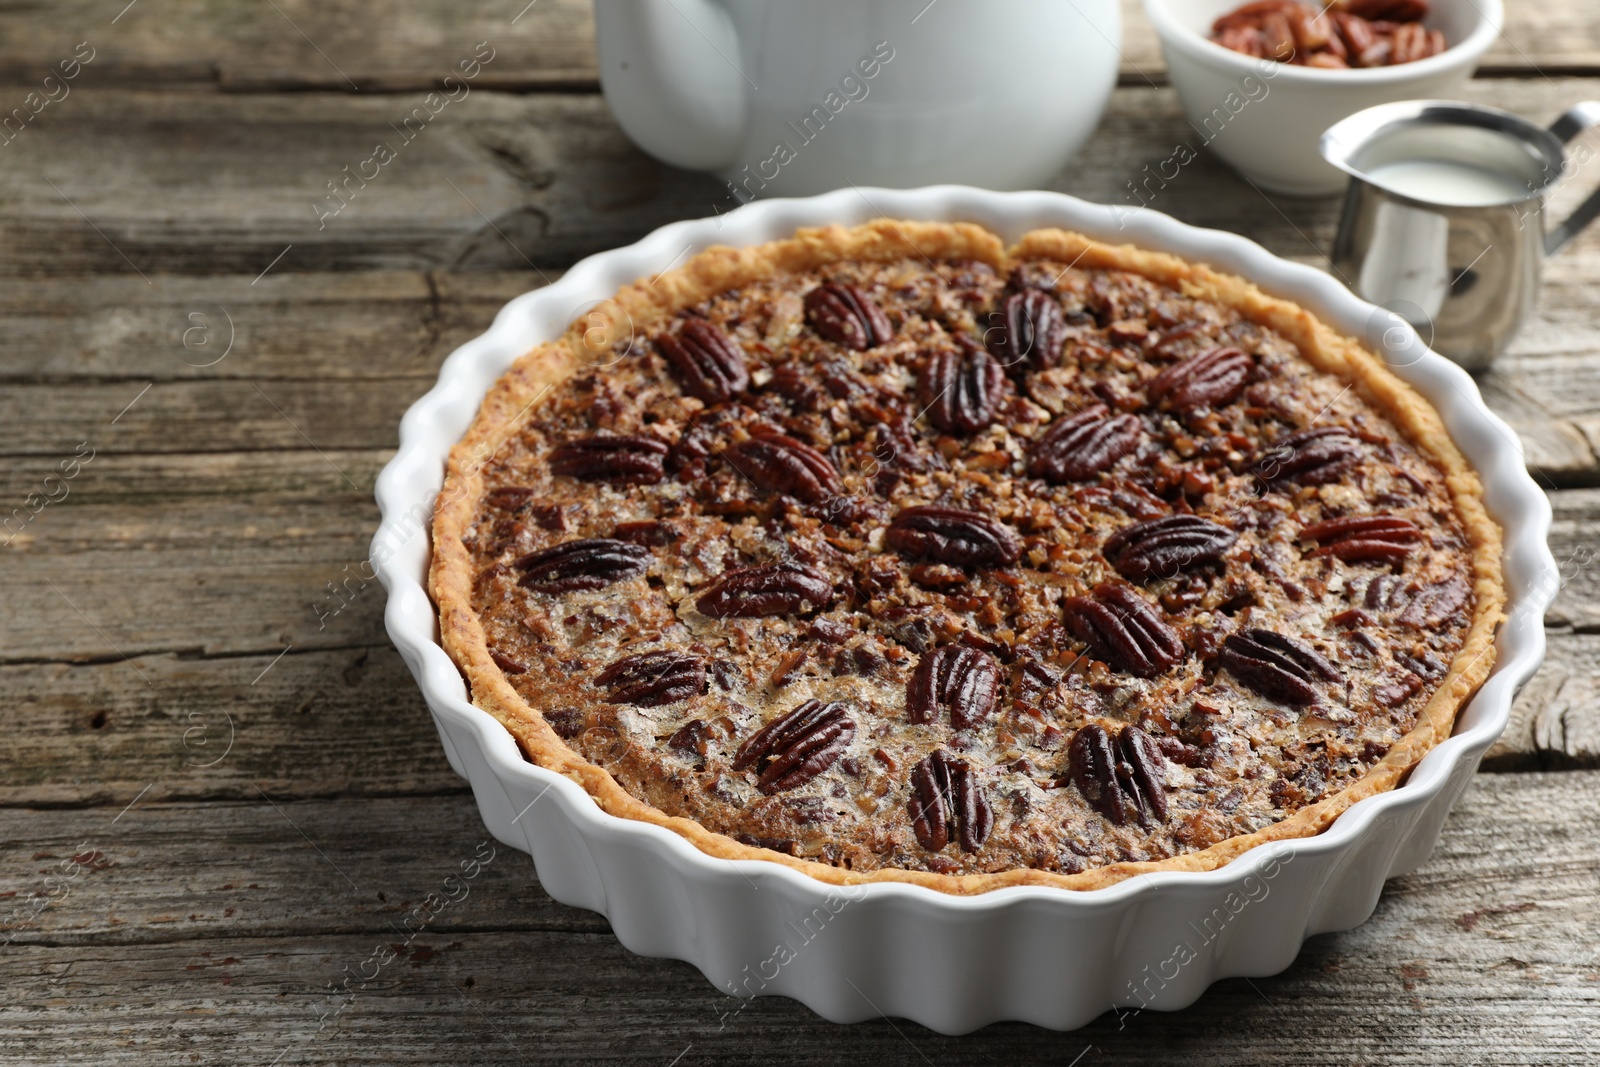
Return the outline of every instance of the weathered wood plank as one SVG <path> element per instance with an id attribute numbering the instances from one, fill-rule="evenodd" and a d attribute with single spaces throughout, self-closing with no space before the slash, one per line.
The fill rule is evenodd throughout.
<path id="1" fill-rule="evenodd" d="M 205 0 L 142 0 L 124 12 L 122 6 L 71 0 L 44 8 L 10 10 L 0 45 L 0 82 L 32 87 L 86 40 L 95 50 L 79 77 L 80 85 L 180 85 L 236 91 L 309 90 L 380 92 L 435 87 L 473 56 L 480 41 L 489 44 L 493 57 L 471 83 L 479 88 L 552 89 L 596 87 L 592 15 L 587 0 L 410 4 L 389 0 L 359 7 L 299 0 L 276 0 L 275 4 L 212 3 Z"/>
<path id="2" fill-rule="evenodd" d="M 272 271 L 494 269 L 564 266 L 591 252 L 624 243 L 665 222 L 727 210 L 734 200 L 714 179 L 662 166 L 630 146 L 597 96 L 474 94 L 441 112 L 408 143 L 394 129 L 420 102 L 420 96 L 272 95 L 238 98 L 176 92 L 83 89 L 40 118 L 8 151 L 11 165 L 0 178 L 0 227 L 9 237 L 3 272 L 25 276 L 99 273 L 137 278 L 169 273 L 257 275 L 283 254 Z M 1149 205 L 1189 222 L 1245 232 L 1279 254 L 1318 258 L 1332 236 L 1338 201 L 1267 198 L 1205 155 L 1165 185 L 1142 194 Z M 1200 144 L 1170 89 L 1131 88 L 1116 94 L 1096 139 L 1049 187 L 1114 204 L 1139 202 L 1132 184 L 1186 141 Z M 1567 78 L 1473 83 L 1466 95 L 1548 120 L 1575 100 L 1600 95 L 1600 80 Z M 351 176 L 380 142 L 391 144 L 397 156 L 367 181 Z M 1592 234 L 1579 247 L 1600 248 Z"/>
<path id="3" fill-rule="evenodd" d="M 321 380 L 311 371 L 302 378 L 274 380 L 205 379 L 98 381 L 65 387 L 53 383 L 8 385 L 0 397 L 0 420 L 8 429 L 2 454 L 37 457 L 45 471 L 86 443 L 98 453 L 190 453 L 273 450 L 320 451 L 332 457 L 341 452 L 393 447 L 398 441 L 397 426 L 404 411 L 432 386 L 437 376 Z"/>
<path id="4" fill-rule="evenodd" d="M 495 58 L 476 80 L 480 86 L 508 89 L 597 88 L 591 8 L 584 0 L 462 4 L 381 2 L 364 6 L 358 16 L 343 6 L 284 0 L 278 7 L 207 3 L 202 0 L 144 0 L 126 14 L 81 0 L 9 12 L 0 51 L 0 82 L 32 86 L 87 38 L 97 51 L 87 71 L 98 85 L 181 85 L 237 91 L 326 90 L 394 91 L 434 86 L 482 41 L 495 48 Z M 1483 60 L 1483 72 L 1516 75 L 1600 70 L 1600 27 L 1582 0 L 1507 5 L 1507 29 Z M 1158 41 L 1137 0 L 1122 0 L 1124 84 L 1164 80 L 1164 65 Z"/>
<path id="5" fill-rule="evenodd" d="M 1547 626 L 1584 633 L 1600 633 L 1600 491 L 1588 490 L 1551 492 L 1553 523 L 1550 543 L 1560 571 L 1561 589 L 1547 617 Z"/>
<path id="6" fill-rule="evenodd" d="M 1521 770 L 1533 767 L 1596 766 L 1600 748 L 1600 686 L 1596 682 L 1596 672 L 1600 670 L 1600 647 L 1585 641 L 1575 662 L 1553 658 L 1530 682 L 1516 700 L 1507 733 L 1486 756 L 1486 764 L 1502 770 Z"/>
<path id="7" fill-rule="evenodd" d="M 105 273 L 147 277 L 160 272 L 257 275 L 264 271 L 469 268 L 507 270 L 562 266 L 599 248 L 623 244 L 674 218 L 707 215 L 733 201 L 714 179 L 659 165 L 633 148 L 613 122 L 600 96 L 472 94 L 430 117 L 420 94 L 393 96 L 314 94 L 234 96 L 84 88 L 63 101 L 59 113 L 44 112 L 8 150 L 10 166 L 0 180 L 6 206 L 0 216 L 9 244 L 4 269 L 13 274 Z M 384 165 L 363 166 L 381 142 L 395 154 Z M 420 108 L 422 117 L 399 129 Z"/>
<path id="8" fill-rule="evenodd" d="M 449 766 L 419 691 L 394 648 L 382 646 L 310 651 L 295 647 L 278 659 L 282 646 L 268 654 L 206 659 L 176 655 L 146 656 L 95 664 L 16 664 L 0 667 L 0 676 L 9 681 L 11 731 L 0 761 L 0 805 L 122 803 L 149 787 L 143 799 L 259 799 L 260 788 L 275 797 L 439 793 L 461 789 L 462 783 Z"/>
<path id="9" fill-rule="evenodd" d="M 266 781 L 231 803 L 159 803 L 147 792 L 125 813 L 125 802 L 79 810 L 0 809 L 0 937 L 15 945 L 156 942 L 219 938 L 393 933 L 447 875 L 461 876 L 460 861 L 478 859 L 470 885 L 470 906 L 444 906 L 426 924 L 436 935 L 475 930 L 550 930 L 603 933 L 610 929 L 598 914 L 558 905 L 540 890 L 528 856 L 489 839 L 463 783 L 447 796 L 296 802 L 283 799 Z"/>
<path id="10" fill-rule="evenodd" d="M 1523 445 L 1528 467 L 1542 487 L 1549 490 L 1564 486 L 1593 484 L 1600 464 L 1581 424 L 1582 415 L 1573 418 L 1556 415 L 1552 410 L 1555 400 L 1538 387 L 1536 372 L 1540 360 L 1516 360 L 1509 354 L 1499 365 L 1479 377 L 1479 385 L 1487 405 L 1509 425 Z"/>
<path id="11" fill-rule="evenodd" d="M 333 991 L 381 946 L 405 942 L 394 930 L 418 900 L 471 857 L 483 834 L 467 797 L 324 804 L 250 805 L 135 807 L 112 825 L 113 808 L 74 814 L 46 837 L 30 833 L 4 856 L 4 885 L 25 902 L 82 843 L 98 853 L 16 936 L 0 963 L 11 996 L 0 1007 L 0 1041 L 43 1062 L 104 1064 L 176 1059 L 194 1052 L 223 1062 L 420 1063 L 459 1061 L 464 1046 L 479 1063 L 821 1063 L 1028 1062 L 1144 1063 L 1171 1058 L 1202 1064 L 1333 1062 L 1567 1064 L 1598 1062 L 1593 1020 L 1600 1003 L 1600 890 L 1593 877 L 1600 846 L 1588 830 L 1600 816 L 1600 796 L 1589 773 L 1479 777 L 1448 820 L 1440 846 L 1422 871 L 1392 882 L 1372 920 L 1356 931 L 1314 938 L 1291 969 L 1273 978 L 1221 982 L 1182 1014 L 1105 1017 L 1078 1033 L 1065 1035 L 1001 1024 L 963 1038 L 945 1038 L 901 1021 L 830 1027 L 793 1002 L 765 998 L 740 1007 L 685 964 L 634 957 L 594 927 L 596 918 L 547 902 L 519 856 L 502 849 L 459 901 L 348 1001 Z"/>
<path id="12" fill-rule="evenodd" d="M 265 501 L 207 497 L 133 507 L 126 504 L 69 506 L 72 499 L 46 508 L 16 537 L 0 575 L 0 595 L 8 605 L 6 658 L 60 658 L 116 659 L 158 651 L 216 654 L 274 651 L 292 643 L 304 648 L 383 644 L 379 588 L 366 561 L 378 514 L 367 494 L 377 457 L 361 454 L 370 476 L 329 496 Z M 325 462 L 348 472 L 343 455 L 299 454 L 306 468 Z"/>
<path id="13" fill-rule="evenodd" d="M 30 536 L 18 536 L 11 550 L 49 551 L 53 542 L 46 534 L 54 510 L 96 504 L 124 508 L 183 506 L 191 498 L 215 497 L 241 504 L 260 497 L 285 497 L 324 502 L 332 509 L 345 511 L 347 520 L 357 527 L 376 521 L 377 510 L 369 498 L 376 475 L 392 454 L 392 448 L 325 453 L 326 461 L 302 440 L 300 449 L 147 455 L 97 451 L 66 484 L 67 497 L 49 505 L 28 527 L 11 526 Z M 0 500 L 18 502 L 30 492 L 46 491 L 41 479 L 60 466 L 48 456 L 19 458 L 0 466 Z M 0 532 L 0 546 L 10 534 Z M 0 512 L 0 528 L 6 515 Z"/>
<path id="14" fill-rule="evenodd" d="M 1519 77 L 1600 71 L 1600 19 L 1596 19 L 1594 9 L 1581 1 L 1556 0 L 1552 3 L 1514 3 L 1506 5 L 1506 19 L 1503 31 L 1480 64 L 1479 76 L 1506 75 Z"/>
<path id="15" fill-rule="evenodd" d="M 1600 639 L 1593 635 L 1553 638 L 1547 662 L 1522 691 L 1513 705 L 1511 720 L 1504 735 L 1486 755 L 1485 766 L 1497 770 L 1521 770 L 1532 768 L 1600 767 Z"/>
<path id="16" fill-rule="evenodd" d="M 0 290 L 0 317 L 7 325 L 0 337 L 0 380 L 58 383 L 88 379 L 134 381 L 136 389 L 148 381 L 232 379 L 417 377 L 435 375 L 443 355 L 484 330 L 506 300 L 543 284 L 538 275 L 525 269 L 502 273 L 339 272 L 217 276 L 151 275 L 148 283 L 132 273 L 44 279 Z"/>

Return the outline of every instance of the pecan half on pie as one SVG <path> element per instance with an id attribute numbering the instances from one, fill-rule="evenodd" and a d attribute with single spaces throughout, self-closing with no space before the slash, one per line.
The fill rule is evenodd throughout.
<path id="1" fill-rule="evenodd" d="M 624 290 L 560 339 L 525 356 L 491 392 L 452 460 L 436 512 L 432 582 L 446 646 L 468 677 L 474 701 L 506 723 L 530 760 L 579 781 L 608 812 L 665 826 L 714 856 L 773 859 L 834 883 L 903 879 L 962 894 L 1027 883 L 1090 889 L 1149 869 L 1209 869 L 1264 841 L 1316 833 L 1358 798 L 1398 785 L 1488 673 L 1502 602 L 1499 531 L 1484 513 L 1479 484 L 1428 405 L 1363 349 L 1298 307 L 1195 263 L 1056 231 L 1033 232 L 1011 249 L 976 225 L 882 222 L 817 230 L 753 249 L 710 249 L 674 272 Z"/>

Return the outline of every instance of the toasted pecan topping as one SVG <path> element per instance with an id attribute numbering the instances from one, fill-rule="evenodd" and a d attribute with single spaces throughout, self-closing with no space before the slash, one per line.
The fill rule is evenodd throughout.
<path id="1" fill-rule="evenodd" d="M 911 777 L 910 816 L 916 838 L 923 848 L 932 852 L 940 851 L 952 840 L 957 841 L 962 852 L 978 852 L 993 829 L 993 810 L 977 775 L 967 762 L 950 756 L 942 750 L 937 750 L 915 765 Z"/>
<path id="2" fill-rule="evenodd" d="M 1287 636 L 1263 629 L 1252 629 L 1227 637 L 1218 664 L 1261 695 L 1293 705 L 1306 705 L 1316 702 L 1318 694 L 1317 682 L 1343 682 L 1342 675 L 1326 658 L 1312 648 Z"/>
<path id="3" fill-rule="evenodd" d="M 703 661 L 695 656 L 671 650 L 661 650 L 629 656 L 615 662 L 596 677 L 595 685 L 608 691 L 606 699 L 609 703 L 654 706 L 671 703 L 706 693 L 707 677 Z"/>
<path id="4" fill-rule="evenodd" d="M 1268 486 L 1289 482 L 1305 485 L 1322 485 L 1333 481 L 1360 461 L 1364 453 L 1361 443 L 1350 431 L 1339 427 L 1316 427 L 1291 433 L 1264 450 L 1254 466 L 1255 474 Z"/>
<path id="5" fill-rule="evenodd" d="M 635 544 L 606 538 L 584 538 L 565 542 L 521 556 L 511 566 L 523 572 L 518 584 L 536 593 L 557 594 L 586 590 L 598 590 L 616 582 L 639 576 L 649 567 L 652 557 L 648 548 Z"/>
<path id="6" fill-rule="evenodd" d="M 676 334 L 664 333 L 656 338 L 656 346 L 669 363 L 686 392 L 708 403 L 727 401 L 744 392 L 750 386 L 745 356 L 740 347 L 719 328 L 701 319 L 688 319 Z"/>
<path id="7" fill-rule="evenodd" d="M 1237 534 L 1226 527 L 1195 515 L 1175 515 L 1131 525 L 1120 530 L 1108 539 L 1102 551 L 1105 557 L 1123 577 L 1136 581 L 1173 576 L 1199 565 L 1220 563 L 1224 554 L 1237 540 Z"/>
<path id="8" fill-rule="evenodd" d="M 823 606 L 832 599 L 833 586 L 826 576 L 812 568 L 797 563 L 778 563 L 743 568 L 725 573 L 710 589 L 699 596 L 696 605 L 703 614 L 717 618 L 770 616 L 794 614 Z"/>
<path id="9" fill-rule="evenodd" d="M 1134 725 L 1123 726 L 1114 739 L 1100 724 L 1091 723 L 1079 729 L 1069 743 L 1067 777 L 1094 809 L 1118 826 L 1134 822 L 1146 825 L 1165 821 L 1169 815 L 1163 769 L 1164 759 L 1158 745 L 1145 731 Z"/>
<path id="10" fill-rule="evenodd" d="M 1029 289 L 1006 296 L 999 309 L 991 315 L 985 340 L 989 350 L 1007 372 L 1015 375 L 1051 368 L 1059 363 L 1066 332 L 1066 323 L 1060 306 L 1054 296 L 1038 289 Z"/>
<path id="11" fill-rule="evenodd" d="M 1252 369 L 1252 361 L 1242 350 L 1231 347 L 1218 347 L 1189 358 L 1166 369 L 1146 386 L 1146 394 L 1152 402 L 1164 410 L 1184 413 L 1231 402 L 1242 392 Z"/>
<path id="12" fill-rule="evenodd" d="M 936 350 L 929 358 L 919 381 L 919 396 L 930 421 L 940 429 L 957 434 L 974 434 L 988 427 L 994 420 L 1004 397 L 1005 377 L 1003 369 L 994 357 L 962 336 L 956 348 Z"/>
<path id="13" fill-rule="evenodd" d="M 1028 473 L 1055 483 L 1085 481 L 1104 471 L 1137 447 L 1145 434 L 1140 419 L 1130 414 L 1111 416 L 1104 404 L 1094 404 L 1081 411 L 1057 420 L 1030 451 Z"/>
<path id="14" fill-rule="evenodd" d="M 805 784 L 830 767 L 848 747 L 856 732 L 856 725 L 843 704 L 835 702 L 826 703 L 813 699 L 805 702 L 771 722 L 746 740 L 738 749 L 732 764 L 734 770 L 755 770 L 760 791 L 769 794 L 794 789 Z"/>
<path id="15" fill-rule="evenodd" d="M 893 335 L 892 325 L 880 307 L 856 286 L 846 284 L 824 283 L 807 294 L 804 303 L 808 321 L 820 335 L 849 349 L 860 351 L 887 343 Z"/>
<path id="16" fill-rule="evenodd" d="M 947 713 L 952 727 L 966 729 L 982 724 L 992 713 L 998 701 L 1001 684 L 1000 670 L 993 657 L 980 650 L 960 645 L 945 645 L 923 653 L 906 689 L 906 713 L 911 722 L 925 723 L 937 720 Z"/>
<path id="17" fill-rule="evenodd" d="M 565 442 L 552 450 L 549 460 L 552 473 L 587 480 L 603 480 L 647 484 L 659 481 L 664 475 L 664 461 L 670 446 L 657 438 L 644 435 L 597 434 Z"/>
<path id="18" fill-rule="evenodd" d="M 1009 528 L 992 517 L 970 510 L 939 506 L 917 506 L 904 509 L 895 516 L 887 531 L 886 540 L 891 547 L 908 555 L 927 558 L 952 565 L 970 567 L 1007 565 L 1016 561 L 1021 555 L 1021 542 Z"/>
<path id="19" fill-rule="evenodd" d="M 1106 583 L 1095 587 L 1092 596 L 1071 597 L 1064 602 L 1063 614 L 1068 630 L 1087 645 L 1091 654 L 1119 669 L 1140 677 L 1153 677 L 1175 666 L 1183 657 L 1184 649 L 1176 631 L 1166 623 L 1152 603 L 1128 586 Z"/>
<path id="20" fill-rule="evenodd" d="M 1378 561 L 1392 564 L 1404 561 L 1421 538 L 1421 531 L 1410 520 L 1390 515 L 1343 516 L 1313 524 L 1302 530 L 1302 538 L 1319 543 L 1319 547 L 1311 553 L 1315 556 L 1329 555 L 1346 562 Z"/>
<path id="21" fill-rule="evenodd" d="M 841 492 L 842 487 L 837 467 L 824 455 L 806 443 L 769 427 L 755 428 L 747 439 L 729 446 L 722 454 L 732 466 L 759 487 L 767 491 L 785 494 L 808 503 L 819 503 Z"/>

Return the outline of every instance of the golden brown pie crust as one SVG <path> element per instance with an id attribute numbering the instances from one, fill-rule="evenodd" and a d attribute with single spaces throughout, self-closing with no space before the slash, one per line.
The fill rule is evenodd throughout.
<path id="1" fill-rule="evenodd" d="M 562 338 L 528 352 L 490 391 L 467 434 L 451 453 L 435 512 L 430 587 L 439 608 L 442 644 L 465 674 L 474 703 L 504 723 L 532 762 L 575 780 L 611 815 L 653 823 L 678 833 L 708 855 L 733 859 L 761 859 L 785 865 L 827 883 L 910 882 L 951 894 L 972 894 L 1013 885 L 1043 885 L 1087 891 L 1152 871 L 1213 870 L 1263 842 L 1315 835 L 1355 802 L 1398 785 L 1427 751 L 1450 734 L 1458 711 L 1487 677 L 1494 660 L 1494 636 L 1504 608 L 1500 530 L 1484 510 L 1481 482 L 1448 436 L 1435 409 L 1357 342 L 1341 336 L 1295 303 L 1270 296 L 1243 279 L 1165 253 L 1099 243 L 1076 233 L 1053 229 L 1033 231 L 1008 250 L 996 236 L 976 225 L 880 220 L 861 226 L 799 230 L 793 238 L 744 249 L 713 247 L 674 270 L 626 287 L 575 324 Z M 1474 609 L 1465 641 L 1412 729 L 1354 784 L 1254 833 L 1229 838 L 1208 848 L 1156 861 L 1112 863 L 1073 875 L 1027 869 L 961 876 L 892 868 L 855 872 L 741 843 L 686 818 L 670 816 L 627 793 L 607 771 L 579 756 L 513 688 L 492 658 L 473 601 L 472 559 L 463 539 L 483 495 L 482 468 L 518 430 L 529 412 L 556 384 L 604 357 L 614 337 L 633 331 L 648 333 L 677 312 L 721 292 L 784 272 L 802 271 L 845 260 L 892 260 L 909 256 L 933 260 L 979 260 L 1002 271 L 1021 260 L 1040 259 L 1132 272 L 1191 296 L 1221 305 L 1288 338 L 1314 367 L 1348 382 L 1442 471 L 1471 552 Z"/>

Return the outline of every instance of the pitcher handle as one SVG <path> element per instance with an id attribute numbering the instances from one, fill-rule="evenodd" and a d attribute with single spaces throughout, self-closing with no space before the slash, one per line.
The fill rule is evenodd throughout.
<path id="1" fill-rule="evenodd" d="M 1546 234 L 1545 249 L 1547 254 L 1554 254 L 1600 215 L 1600 189 L 1596 189 L 1569 217 Z M 1563 114 L 1549 127 L 1549 131 L 1566 144 L 1583 131 L 1600 125 L 1600 101 L 1588 101 L 1574 105 Z"/>

